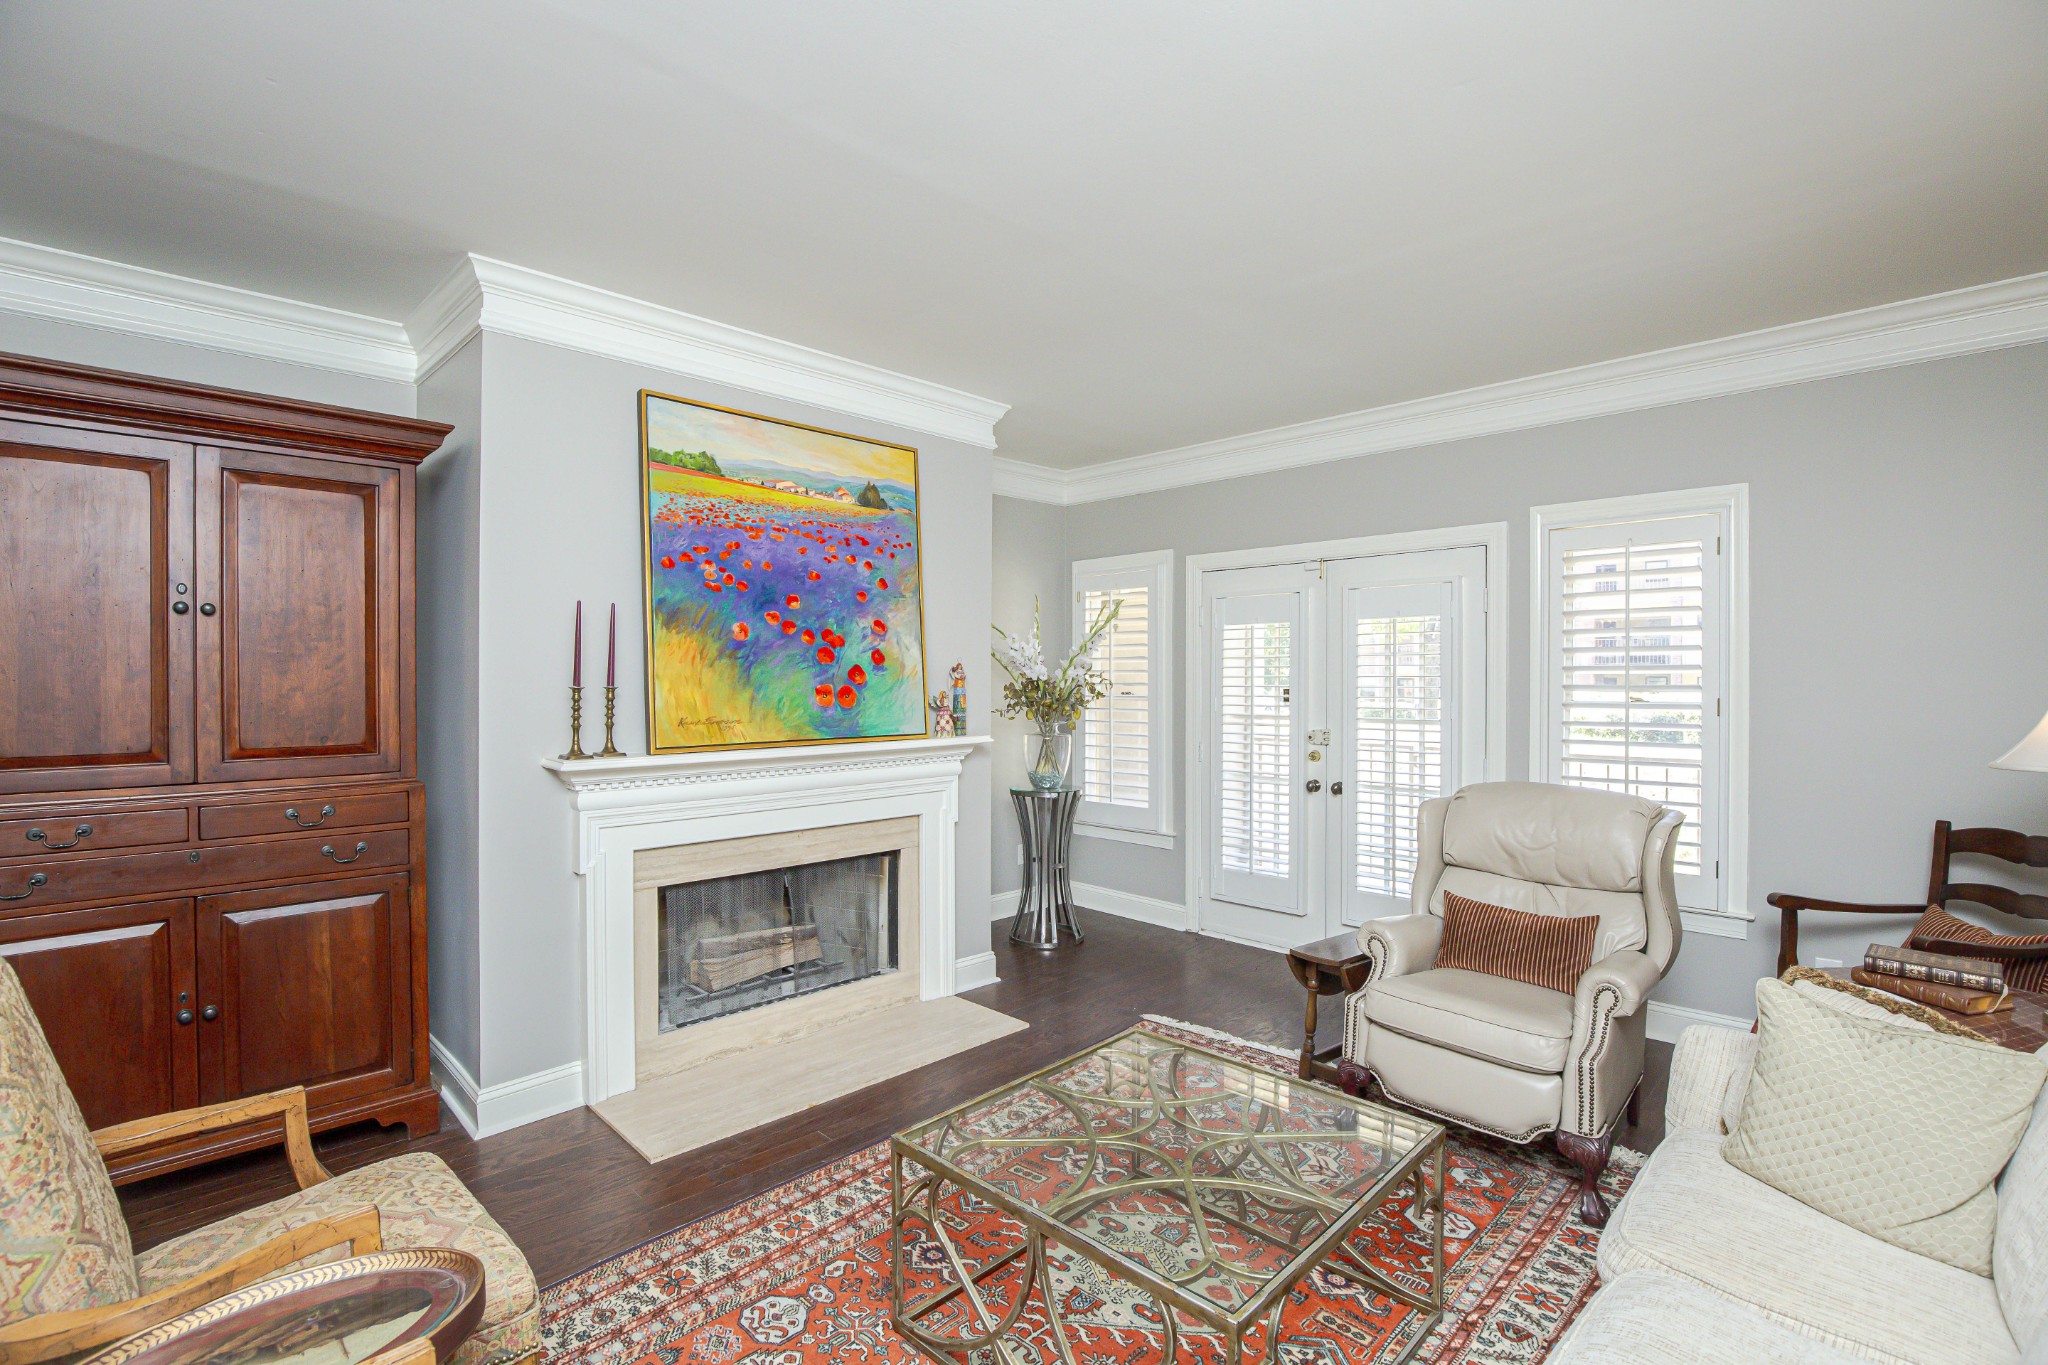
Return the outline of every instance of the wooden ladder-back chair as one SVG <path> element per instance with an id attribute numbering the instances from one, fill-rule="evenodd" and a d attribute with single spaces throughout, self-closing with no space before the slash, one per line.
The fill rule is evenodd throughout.
<path id="1" fill-rule="evenodd" d="M 1951 857 L 1958 855 L 1974 855 L 2032 868 L 2048 868 L 2048 838 L 1988 827 L 1955 829 L 1945 819 L 1935 824 L 1929 887 L 1924 902 L 1880 905 L 1839 902 L 1780 892 L 1766 898 L 1781 914 L 1780 974 L 1798 961 L 1798 915 L 1803 911 L 1927 916 L 1931 909 L 1946 909 L 1952 900 L 1981 905 L 2019 919 L 2048 922 L 2048 897 L 1992 884 L 1951 880 Z M 2048 963 L 2048 934 L 2026 935 L 2004 942 L 1955 936 L 1955 931 L 1923 933 L 1918 925 L 1910 941 L 1915 948 L 2016 964 L 2030 978 L 2032 963 Z"/>

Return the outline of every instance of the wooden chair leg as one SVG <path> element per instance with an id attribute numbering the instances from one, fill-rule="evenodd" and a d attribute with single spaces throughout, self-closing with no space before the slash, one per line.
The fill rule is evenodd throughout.
<path id="1" fill-rule="evenodd" d="M 1598 1190 L 1598 1182 L 1608 1163 L 1611 1151 L 1611 1134 L 1595 1138 L 1559 1130 L 1554 1135 L 1555 1144 L 1561 1155 L 1580 1169 L 1580 1190 L 1576 1213 L 1582 1221 L 1592 1227 L 1603 1227 L 1608 1217 L 1608 1209 Z"/>
<path id="2" fill-rule="evenodd" d="M 1369 1099 L 1372 1085 L 1372 1074 L 1369 1069 L 1349 1058 L 1343 1058 L 1337 1062 L 1337 1078 L 1340 1089 L 1346 1094 L 1359 1099 Z"/>

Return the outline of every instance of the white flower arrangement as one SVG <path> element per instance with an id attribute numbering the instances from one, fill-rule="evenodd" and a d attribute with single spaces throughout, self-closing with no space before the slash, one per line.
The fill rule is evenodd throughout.
<path id="1" fill-rule="evenodd" d="M 995 662 L 1008 675 L 999 712 L 1005 716 L 1030 718 L 1044 731 L 1074 723 L 1092 702 L 1109 693 L 1109 676 L 1088 654 L 1094 644 L 1115 619 L 1121 607 L 1120 600 L 1110 600 L 1101 609 L 1080 641 L 1054 672 L 1046 660 L 1041 637 L 1039 604 L 1034 598 L 1034 616 L 1029 636 L 1013 636 L 994 626 L 997 641 L 991 652 Z"/>

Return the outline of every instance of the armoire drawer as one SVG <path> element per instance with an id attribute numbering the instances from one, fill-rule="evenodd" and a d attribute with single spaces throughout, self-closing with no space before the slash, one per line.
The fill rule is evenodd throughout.
<path id="1" fill-rule="evenodd" d="M 200 837 L 206 839 L 235 839 L 314 829 L 339 830 L 406 822 L 409 815 L 407 795 L 403 790 L 356 795 L 329 794 L 295 798 L 279 798 L 259 801 L 200 805 Z"/>
<path id="2" fill-rule="evenodd" d="M 47 858 L 53 855 L 86 853 L 111 849 L 185 843 L 189 834 L 189 813 L 183 806 L 159 809 L 110 812 L 76 811 L 61 815 L 44 815 L 33 818 L 0 820 L 0 858 Z"/>
<path id="3" fill-rule="evenodd" d="M 15 912 L 84 901 L 113 901 L 247 884 L 405 867 L 410 863 L 410 835 L 403 829 L 225 845 L 164 853 L 82 859 L 25 860 L 0 867 L 0 911 Z"/>

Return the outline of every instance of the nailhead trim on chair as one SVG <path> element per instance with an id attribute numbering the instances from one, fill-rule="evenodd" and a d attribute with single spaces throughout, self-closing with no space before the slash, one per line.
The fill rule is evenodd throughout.
<path id="1" fill-rule="evenodd" d="M 1592 1004 L 1592 1034 L 1578 1061 L 1578 1123 L 1575 1131 L 1589 1135 L 1598 1135 L 1595 1089 L 1597 1066 L 1603 1056 L 1610 1037 L 1612 1019 L 1621 999 L 1620 990 L 1611 983 L 1603 983 L 1596 987 Z"/>
<path id="2" fill-rule="evenodd" d="M 1390 1087 L 1379 1073 L 1373 1072 L 1373 1077 L 1387 1096 L 1405 1107 L 1417 1110 L 1461 1127 L 1486 1133 L 1514 1143 L 1525 1145 L 1541 1135 L 1554 1131 L 1556 1125 L 1540 1124 L 1517 1135 L 1479 1123 L 1461 1116 L 1450 1114 L 1401 1095 Z"/>

